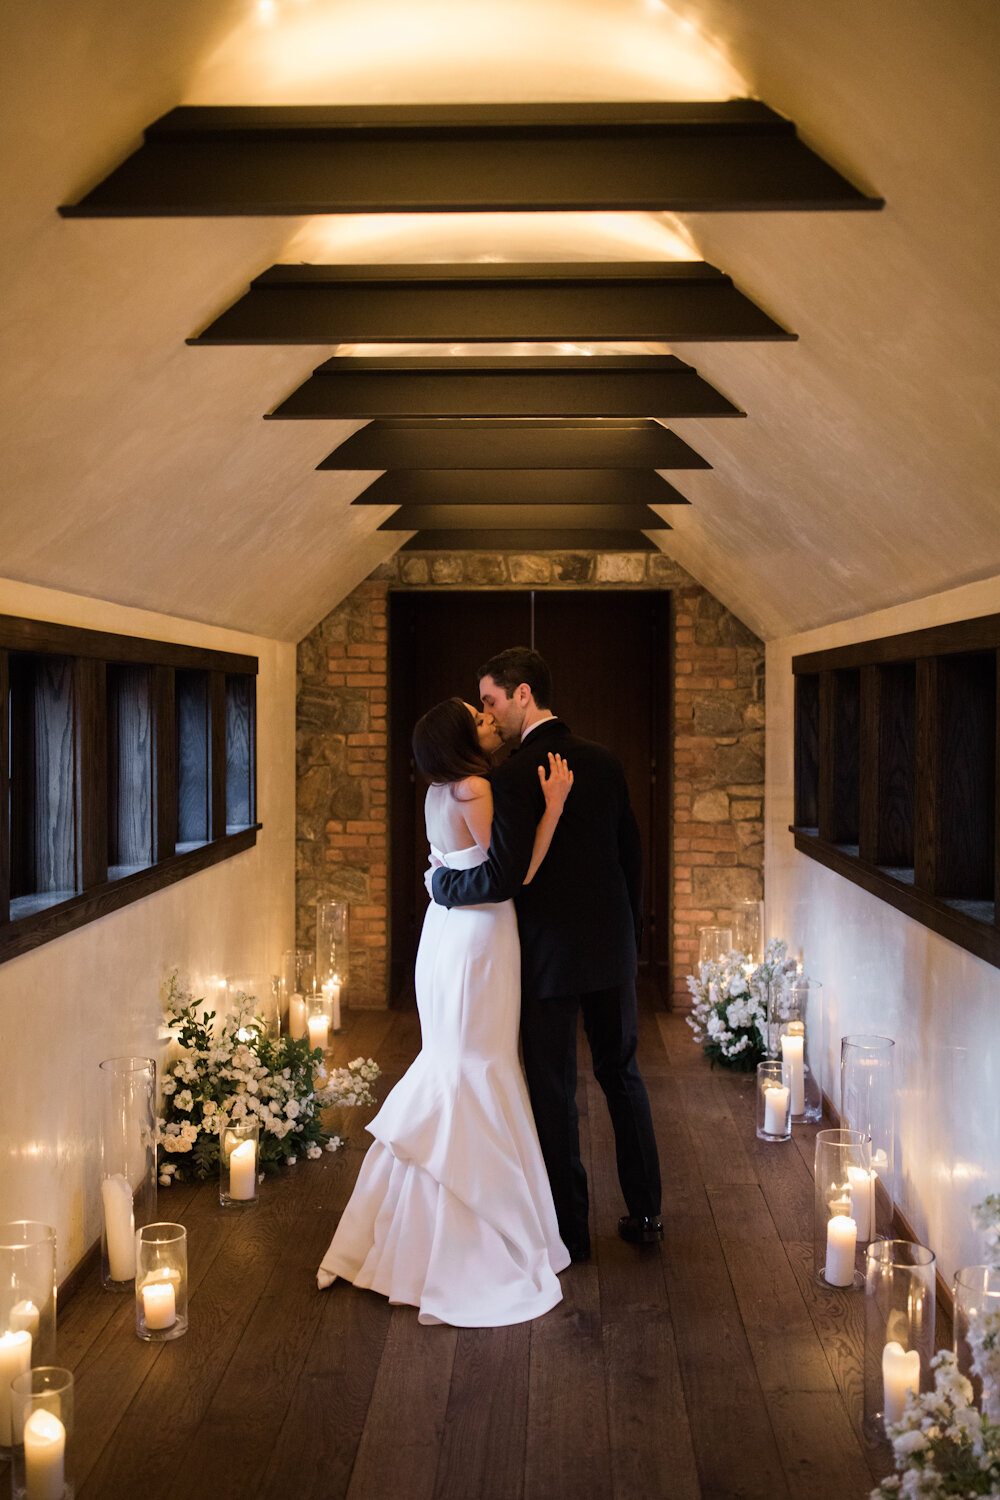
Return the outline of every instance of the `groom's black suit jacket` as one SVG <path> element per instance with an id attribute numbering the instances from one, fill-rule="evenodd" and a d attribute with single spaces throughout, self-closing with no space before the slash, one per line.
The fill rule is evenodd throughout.
<path id="1" fill-rule="evenodd" d="M 537 998 L 595 992 L 628 982 L 635 977 L 641 917 L 642 849 L 622 767 L 615 756 L 601 745 L 574 736 L 564 722 L 556 719 L 542 721 L 492 777 L 494 816 L 489 856 L 484 863 L 467 871 L 437 870 L 433 878 L 434 899 L 448 908 L 515 899 L 521 943 L 523 995 Z M 563 755 L 575 777 L 547 856 L 529 886 L 522 886 L 544 802 L 537 767 L 547 764 L 549 750 Z"/>

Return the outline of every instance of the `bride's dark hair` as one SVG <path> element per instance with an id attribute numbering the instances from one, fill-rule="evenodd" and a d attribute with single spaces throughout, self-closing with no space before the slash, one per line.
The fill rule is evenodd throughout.
<path id="1" fill-rule="evenodd" d="M 492 767 L 489 758 L 479 745 L 474 718 L 463 700 L 453 696 L 436 705 L 423 715 L 414 727 L 412 745 L 415 762 L 425 779 L 432 784 L 454 783 L 472 775 L 486 775 Z"/>

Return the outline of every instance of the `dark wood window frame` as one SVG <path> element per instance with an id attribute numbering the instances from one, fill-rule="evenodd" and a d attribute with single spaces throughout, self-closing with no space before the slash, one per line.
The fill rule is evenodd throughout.
<path id="1" fill-rule="evenodd" d="M 256 657 L 0 615 L 0 924 L 0 962 L 19 955 L 254 846 L 260 825 L 256 820 Z"/>
<path id="2" fill-rule="evenodd" d="M 1000 615 L 992 615 L 798 656 L 791 662 L 795 681 L 795 822 L 790 829 L 799 850 L 987 962 L 1000 968 L 1000 753 Z"/>

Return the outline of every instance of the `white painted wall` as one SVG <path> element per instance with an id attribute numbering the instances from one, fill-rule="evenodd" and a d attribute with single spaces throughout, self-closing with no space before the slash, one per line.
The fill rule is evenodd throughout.
<path id="1" fill-rule="evenodd" d="M 208 976 L 273 971 L 294 934 L 294 738 L 295 646 L 72 595 L 0 580 L 0 612 L 258 656 L 258 816 L 263 825 L 256 847 L 0 966 L 0 1221 L 37 1218 L 57 1228 L 59 1279 L 65 1276 L 100 1232 L 98 1185 L 98 1062 L 125 1053 L 163 1058 L 161 993 L 173 967 L 199 992 Z"/>
<path id="2" fill-rule="evenodd" d="M 806 969 L 824 984 L 826 1076 L 823 1087 L 839 1108 L 839 1039 L 847 1033 L 876 1033 L 896 1040 L 896 1199 L 919 1238 L 936 1252 L 939 1272 L 949 1281 L 958 1267 L 983 1260 L 983 1240 L 971 1225 L 970 1206 L 1000 1188 L 1000 972 L 795 850 L 788 828 L 793 816 L 793 684 L 790 659 L 796 654 L 1000 611 L 1000 577 L 814 631 L 770 642 L 767 647 L 766 914 L 768 934 L 786 937 L 792 949 L 802 949 Z"/>

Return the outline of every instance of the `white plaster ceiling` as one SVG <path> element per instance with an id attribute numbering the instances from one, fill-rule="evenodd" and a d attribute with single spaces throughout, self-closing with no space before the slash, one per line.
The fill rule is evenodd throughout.
<path id="1" fill-rule="evenodd" d="M 998 468 L 996 94 L 1000 9 L 993 0 L 881 0 L 753 0 L 537 0 L 223 0 L 40 0 L 7 13 L 2 96 L 6 129 L 1 171 L 4 348 L 0 396 L 4 473 L 0 575 L 285 639 L 298 639 L 406 536 L 375 531 L 390 509 L 349 505 L 374 475 L 315 471 L 315 465 L 359 424 L 260 420 L 332 352 L 330 348 L 189 348 L 184 344 L 270 264 L 284 259 L 601 258 L 701 254 L 800 338 L 796 344 L 677 344 L 674 350 L 748 413 L 747 420 L 673 423 L 715 469 L 668 476 L 691 500 L 657 542 L 765 637 L 784 635 L 1000 573 L 1000 534 L 994 498 Z M 513 221 L 346 219 L 60 220 L 56 205 L 76 199 L 137 145 L 144 126 L 178 103 L 374 102 L 457 99 L 724 97 L 746 91 L 793 118 L 806 142 L 861 187 L 888 200 L 883 213 L 662 216 L 519 216 Z"/>

